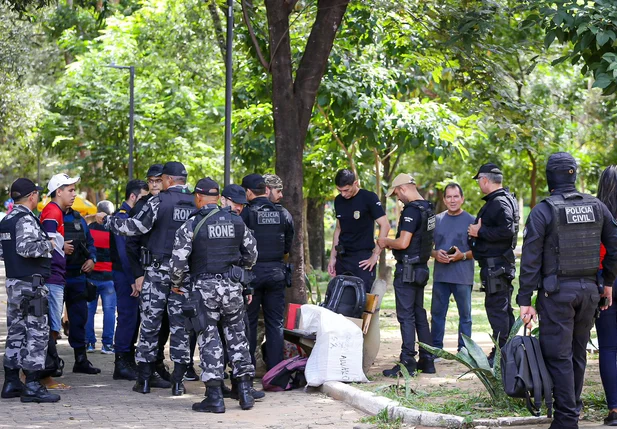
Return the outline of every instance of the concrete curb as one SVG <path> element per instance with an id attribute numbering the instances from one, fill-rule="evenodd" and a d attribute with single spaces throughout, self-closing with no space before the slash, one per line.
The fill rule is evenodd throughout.
<path id="1" fill-rule="evenodd" d="M 401 406 L 399 402 L 368 392 L 361 390 L 341 382 L 331 381 L 324 384 L 318 389 L 323 393 L 333 398 L 344 402 L 370 415 L 376 415 L 384 409 L 388 408 L 388 416 L 392 419 L 401 419 L 403 423 L 433 427 L 461 428 L 472 427 L 501 427 L 551 423 L 551 419 L 544 417 L 505 417 L 494 419 L 477 419 L 470 423 L 465 423 L 465 418 L 453 415 L 443 414 L 417 410 Z"/>

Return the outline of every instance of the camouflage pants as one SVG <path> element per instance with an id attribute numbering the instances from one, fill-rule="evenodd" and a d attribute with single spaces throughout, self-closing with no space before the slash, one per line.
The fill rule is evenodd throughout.
<path id="1" fill-rule="evenodd" d="M 201 378 L 204 382 L 211 380 L 223 380 L 224 371 L 223 348 L 217 324 L 220 319 L 222 325 L 234 377 L 246 375 L 254 376 L 254 367 L 251 362 L 248 343 L 245 332 L 244 315 L 244 301 L 242 293 L 242 286 L 227 279 L 218 280 L 214 279 L 198 279 L 194 285 L 194 289 L 200 293 L 207 312 L 208 328 L 200 334 L 198 339 L 201 359 L 201 366 L 203 370 Z"/>
<path id="2" fill-rule="evenodd" d="M 32 290 L 32 283 L 14 279 L 6 279 L 7 299 L 7 326 L 8 330 L 5 349 L 4 366 L 13 369 L 21 368 L 26 370 L 39 371 L 44 369 L 49 336 L 48 314 L 38 317 L 28 314 L 25 318 L 20 306 L 23 296 L 21 292 L 25 289 Z M 46 297 L 48 293 L 47 286 L 42 286 L 43 292 Z"/>
<path id="3" fill-rule="evenodd" d="M 170 291 L 171 287 L 171 280 L 168 271 L 161 270 L 148 267 L 146 271 L 140 298 L 140 309 L 141 321 L 139 339 L 137 350 L 136 360 L 140 362 L 155 362 L 157 358 L 159 334 L 164 312 L 168 310 L 170 329 L 170 352 L 171 360 L 176 363 L 186 364 L 190 363 L 189 346 L 189 337 L 185 327 L 185 319 L 181 308 L 185 298 L 184 296 Z"/>

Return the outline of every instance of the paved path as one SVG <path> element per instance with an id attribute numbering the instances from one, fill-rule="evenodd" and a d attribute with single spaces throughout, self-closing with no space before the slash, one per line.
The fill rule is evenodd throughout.
<path id="1" fill-rule="evenodd" d="M 58 346 L 61 357 L 65 360 L 67 368 L 66 375 L 59 380 L 71 386 L 70 390 L 57 392 L 63 397 L 57 404 L 22 404 L 18 399 L 0 400 L 0 428 L 147 428 L 173 428 L 184 429 L 208 427 L 214 429 L 230 428 L 235 429 L 250 427 L 255 428 L 281 429 L 286 428 L 353 428 L 364 414 L 345 404 L 316 393 L 297 391 L 278 393 L 270 393 L 250 411 L 242 411 L 236 401 L 226 399 L 227 412 L 223 414 L 198 413 L 191 410 L 191 404 L 203 400 L 204 387 L 202 382 L 187 382 L 186 387 L 190 393 L 181 397 L 172 397 L 169 389 L 153 389 L 153 393 L 146 395 L 131 392 L 133 382 L 112 380 L 114 355 L 104 355 L 99 352 L 89 354 L 90 361 L 103 370 L 101 374 L 93 376 L 72 373 L 73 353 L 65 338 L 60 340 Z M 6 336 L 6 291 L 4 285 L 4 268 L 0 261 L 0 357 L 4 356 L 4 343 Z M 97 338 L 101 339 L 102 317 L 100 308 L 96 318 Z M 0 383 L 5 379 L 3 370 L 0 374 Z"/>

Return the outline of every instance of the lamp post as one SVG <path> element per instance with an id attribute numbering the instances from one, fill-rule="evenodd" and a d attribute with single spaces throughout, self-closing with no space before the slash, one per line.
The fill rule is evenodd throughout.
<path id="1" fill-rule="evenodd" d="M 225 104 L 225 144 L 224 167 L 224 184 L 225 186 L 229 185 L 230 181 L 231 155 L 231 140 L 232 136 L 231 129 L 232 97 L 232 57 L 233 35 L 233 26 L 234 22 L 233 11 L 233 0 L 227 0 L 227 30 L 226 34 L 227 38 L 225 61 L 226 71 Z"/>
<path id="2" fill-rule="evenodd" d="M 134 84 L 135 70 L 134 66 L 122 66 L 116 65 L 112 62 L 113 63 L 107 66 L 107 67 L 124 70 L 129 70 L 130 74 L 129 90 L 130 94 L 129 126 L 129 153 L 128 176 L 129 181 L 133 179 L 134 147 Z"/>

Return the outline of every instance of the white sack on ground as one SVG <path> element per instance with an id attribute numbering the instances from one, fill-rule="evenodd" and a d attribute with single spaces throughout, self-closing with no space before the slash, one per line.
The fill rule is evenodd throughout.
<path id="1" fill-rule="evenodd" d="M 328 381 L 355 382 L 369 382 L 362 370 L 363 337 L 361 329 L 355 324 L 341 315 L 324 308 L 314 305 L 306 304 L 301 307 L 301 314 L 300 329 L 316 333 L 316 343 L 308 359 L 305 371 L 305 376 L 309 386 L 319 386 Z"/>

